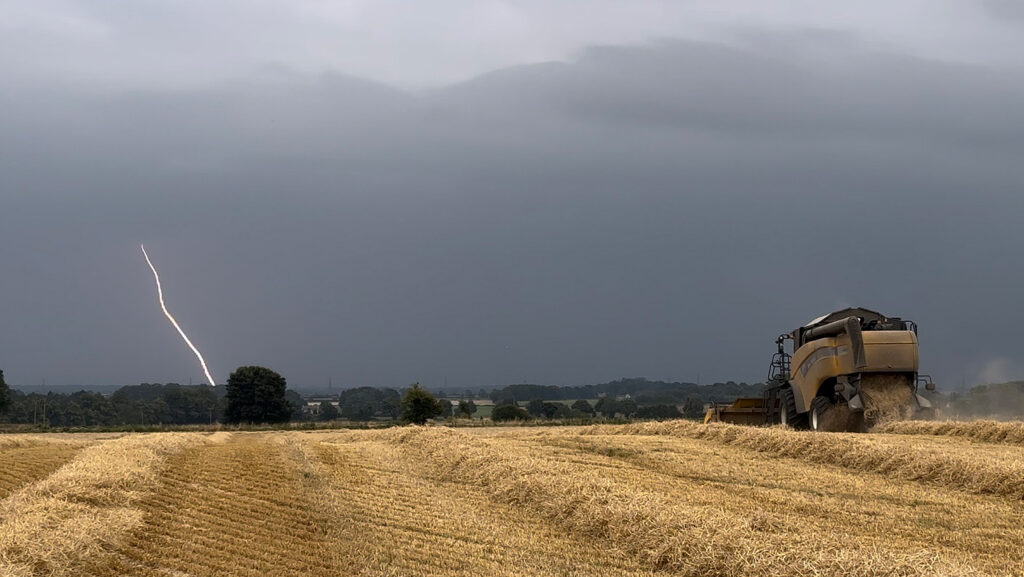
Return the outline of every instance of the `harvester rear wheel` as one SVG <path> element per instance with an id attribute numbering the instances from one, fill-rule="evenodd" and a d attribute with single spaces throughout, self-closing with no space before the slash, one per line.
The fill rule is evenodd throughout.
<path id="1" fill-rule="evenodd" d="M 798 428 L 801 423 L 801 419 L 797 412 L 796 407 L 795 397 L 792 389 L 787 387 L 780 390 L 779 411 L 779 423 L 792 428 Z"/>

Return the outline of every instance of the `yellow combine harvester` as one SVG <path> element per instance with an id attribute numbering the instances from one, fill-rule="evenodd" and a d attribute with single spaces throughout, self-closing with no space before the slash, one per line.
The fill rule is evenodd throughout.
<path id="1" fill-rule="evenodd" d="M 918 374 L 918 349 L 916 323 L 861 308 L 848 308 L 821 317 L 777 338 L 778 351 L 773 357 L 766 390 L 762 398 L 738 399 L 730 405 L 711 405 L 704 421 L 756 425 L 780 423 L 794 427 L 825 431 L 864 431 L 880 421 L 928 417 L 933 413 L 930 402 L 916 393 L 921 381 L 929 391 L 935 389 L 929 377 Z M 784 345 L 787 340 L 793 341 L 793 354 L 785 352 Z"/>

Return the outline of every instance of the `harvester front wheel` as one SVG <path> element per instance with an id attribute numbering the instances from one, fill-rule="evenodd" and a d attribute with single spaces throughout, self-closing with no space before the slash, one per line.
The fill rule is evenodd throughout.
<path id="1" fill-rule="evenodd" d="M 809 418 L 811 430 L 818 431 L 830 431 L 843 430 L 843 428 L 839 428 L 829 425 L 835 425 L 831 422 L 835 420 L 829 413 L 833 411 L 833 404 L 827 397 L 821 396 L 813 398 L 811 406 Z"/>
<path id="2" fill-rule="evenodd" d="M 779 423 L 792 428 L 799 428 L 801 420 L 797 412 L 795 398 L 792 389 L 788 388 L 783 388 L 780 393 L 779 408 Z"/>

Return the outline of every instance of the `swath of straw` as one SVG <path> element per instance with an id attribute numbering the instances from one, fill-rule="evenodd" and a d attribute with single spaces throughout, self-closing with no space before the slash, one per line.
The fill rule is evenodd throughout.
<path id="1" fill-rule="evenodd" d="M 907 421 L 886 423 L 875 428 L 874 432 L 893 434 L 946 436 L 963 438 L 981 442 L 1024 446 L 1024 422 L 1017 421 L 1007 422 L 1001 422 L 990 420 L 977 420 L 975 421 Z"/>
<path id="2" fill-rule="evenodd" d="M 828 434 L 772 428 L 761 428 L 722 424 L 699 424 L 689 420 L 625 425 L 602 425 L 581 429 L 580 434 L 606 434 L 673 435 L 716 442 L 815 463 L 840 466 L 852 470 L 878 473 L 905 480 L 917 481 L 978 494 L 988 494 L 1020 498 L 1024 495 L 1024 463 L 1017 459 L 994 462 L 984 456 L 962 454 L 925 452 L 912 445 L 903 446 L 881 445 L 873 441 L 871 435 L 845 434 Z"/>
<path id="3" fill-rule="evenodd" d="M 0 505 L 0 575 L 66 575 L 75 561 L 99 552 L 105 543 L 110 543 L 141 523 L 143 513 L 133 505 L 156 484 L 162 463 L 168 456 L 197 443 L 210 442 L 217 437 L 185 433 L 158 433 L 127 436 L 93 445 L 85 449 L 73 460 L 46 478 L 14 493 Z"/>
<path id="4" fill-rule="evenodd" d="M 673 505 L 656 492 L 646 491 L 611 479 L 592 469 L 566 470 L 563 465 L 517 452 L 514 447 L 452 431 L 413 428 L 384 432 L 394 443 L 407 448 L 407 454 L 419 456 L 432 466 L 440 477 L 478 486 L 498 501 L 526 506 L 553 522 L 586 537 L 607 539 L 651 566 L 684 575 L 705 576 L 747 575 L 892 576 L 973 574 L 972 569 L 953 566 L 928 553 L 898 554 L 878 548 L 844 547 L 842 535 L 825 535 L 811 544 L 792 543 L 780 548 L 776 540 L 756 529 L 756 523 L 708 508 L 690 510 Z"/>

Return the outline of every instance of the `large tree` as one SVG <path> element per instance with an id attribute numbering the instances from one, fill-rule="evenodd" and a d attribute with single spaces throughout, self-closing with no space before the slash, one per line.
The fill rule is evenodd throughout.
<path id="1" fill-rule="evenodd" d="M 593 406 L 591 406 L 589 402 L 583 399 L 578 399 L 572 404 L 571 408 L 581 414 L 593 416 L 595 413 Z"/>
<path id="2" fill-rule="evenodd" d="M 442 414 L 444 408 L 430 392 L 420 387 L 419 383 L 414 383 L 407 391 L 401 402 L 402 407 L 401 418 L 402 420 L 410 423 L 422 425 L 428 420 Z M 449 411 L 450 409 L 450 402 L 444 401 L 449 403 Z"/>
<path id="3" fill-rule="evenodd" d="M 530 416 L 525 409 L 514 404 L 501 404 L 494 407 L 491 417 L 492 421 L 499 422 L 517 420 L 529 420 Z"/>
<path id="4" fill-rule="evenodd" d="M 467 417 L 471 417 L 478 409 L 477 405 L 475 404 L 473 400 L 460 400 L 458 407 L 458 413 Z"/>
<path id="5" fill-rule="evenodd" d="M 286 379 L 273 370 L 258 366 L 244 366 L 238 368 L 229 376 L 226 395 L 227 403 L 224 414 L 226 423 L 246 422 L 251 423 L 275 423 L 288 421 L 292 413 L 291 404 L 285 399 L 286 387 Z"/>
<path id="6" fill-rule="evenodd" d="M 11 398 L 9 388 L 4 379 L 2 370 L 0 370 L 0 413 L 5 412 L 10 404 L 11 402 Z"/>

